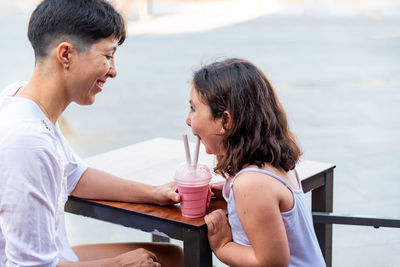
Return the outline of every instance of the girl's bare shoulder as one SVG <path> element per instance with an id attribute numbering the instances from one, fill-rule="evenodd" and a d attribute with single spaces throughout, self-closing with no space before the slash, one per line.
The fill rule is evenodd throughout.
<path id="1" fill-rule="evenodd" d="M 259 195 L 264 198 L 269 197 L 276 197 L 275 194 L 279 193 L 281 187 L 286 188 L 278 180 L 263 173 L 259 172 L 251 171 L 247 171 L 249 172 L 244 172 L 237 176 L 234 182 L 233 187 L 234 192 L 235 190 L 235 195 L 240 194 L 250 194 L 254 196 Z"/>

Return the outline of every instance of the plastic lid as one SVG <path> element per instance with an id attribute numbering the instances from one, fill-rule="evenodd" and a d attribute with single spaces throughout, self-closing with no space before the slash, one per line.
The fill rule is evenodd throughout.
<path id="1" fill-rule="evenodd" d="M 180 184 L 191 185 L 202 185 L 209 184 L 210 181 L 212 177 L 211 173 L 209 169 L 206 165 L 202 164 L 197 164 L 197 168 L 195 170 L 193 166 L 194 165 L 189 165 L 186 163 L 182 163 L 184 164 L 180 164 L 176 170 L 175 175 L 175 181 Z"/>

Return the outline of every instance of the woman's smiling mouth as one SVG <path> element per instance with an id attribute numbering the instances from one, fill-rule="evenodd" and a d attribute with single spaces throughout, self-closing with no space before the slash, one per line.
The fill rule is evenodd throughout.
<path id="1" fill-rule="evenodd" d="M 103 87 L 105 83 L 105 81 L 101 80 L 97 80 L 96 85 L 101 88 L 103 88 Z"/>

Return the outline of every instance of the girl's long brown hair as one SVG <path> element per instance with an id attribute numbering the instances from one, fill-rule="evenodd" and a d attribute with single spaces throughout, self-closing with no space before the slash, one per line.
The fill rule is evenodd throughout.
<path id="1" fill-rule="evenodd" d="M 193 82 L 194 87 L 201 97 L 203 102 L 209 106 L 214 119 L 222 118 L 223 123 L 227 122 L 223 111 L 228 111 L 231 115 L 231 122 L 226 129 L 226 133 L 223 138 L 223 143 L 226 153 L 221 156 L 217 156 L 217 165 L 213 171 L 226 177 L 234 175 L 246 165 L 253 164 L 261 168 L 264 164 L 268 163 L 275 167 L 288 171 L 293 169 L 301 154 L 301 151 L 288 125 L 286 115 L 270 83 L 264 73 L 248 60 L 234 58 L 222 60 L 203 67 L 194 73 Z"/>

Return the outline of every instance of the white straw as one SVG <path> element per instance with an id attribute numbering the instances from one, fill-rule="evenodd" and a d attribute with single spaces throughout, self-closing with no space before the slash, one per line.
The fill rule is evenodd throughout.
<path id="1" fill-rule="evenodd" d="M 198 168 L 197 167 L 198 160 L 199 154 L 200 143 L 200 139 L 198 135 L 197 138 L 197 139 L 194 155 L 194 169 Z"/>
<path id="2" fill-rule="evenodd" d="M 188 142 L 188 138 L 187 134 L 183 134 L 183 139 L 185 150 L 186 160 L 188 165 L 191 165 L 191 159 L 189 146 Z"/>

